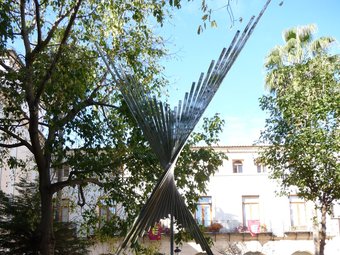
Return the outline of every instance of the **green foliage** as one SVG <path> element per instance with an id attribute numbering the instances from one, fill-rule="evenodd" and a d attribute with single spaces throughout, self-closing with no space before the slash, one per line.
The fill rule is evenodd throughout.
<path id="1" fill-rule="evenodd" d="M 339 162 L 340 138 L 340 55 L 328 55 L 327 50 L 334 39 L 327 37 L 313 40 L 312 34 L 315 30 L 316 26 L 306 26 L 288 30 L 284 35 L 286 45 L 276 47 L 268 56 L 266 66 L 268 71 L 266 79 L 267 85 L 272 93 L 268 96 L 263 96 L 260 100 L 261 108 L 269 112 L 270 116 L 266 121 L 266 130 L 262 132 L 260 142 L 269 144 L 262 153 L 260 160 L 271 168 L 271 177 L 280 181 L 282 194 L 294 193 L 307 200 L 314 202 L 315 208 L 319 209 L 321 215 L 320 226 L 317 230 L 319 237 L 314 240 L 320 255 L 324 254 L 324 248 L 326 244 L 326 214 L 331 213 L 333 204 L 340 199 L 340 166 Z"/>
<path id="2" fill-rule="evenodd" d="M 105 190 L 105 196 L 101 197 L 107 206 L 113 206 L 117 204 L 124 206 L 124 213 L 126 214 L 124 218 L 114 217 L 99 228 L 99 221 L 97 208 L 91 208 L 85 212 L 85 223 L 83 226 L 85 232 L 89 232 L 93 228 L 100 239 L 120 235 L 125 235 L 130 226 L 153 189 L 155 184 L 164 171 L 160 166 L 158 161 L 155 155 L 145 141 L 139 129 L 135 128 L 131 132 L 125 149 L 126 153 L 120 156 L 117 164 L 121 170 L 121 178 L 112 178 L 112 176 L 102 176 L 106 179 Z M 222 129 L 224 121 L 220 119 L 218 114 L 211 118 L 205 118 L 203 124 L 203 129 L 201 132 L 193 133 L 180 156 L 176 165 L 175 176 L 177 186 L 181 189 L 187 203 L 192 210 L 194 210 L 199 196 L 206 193 L 206 185 L 209 181 L 210 176 L 215 173 L 225 158 L 225 154 L 214 150 L 211 146 L 195 147 L 198 144 L 207 144 L 211 145 L 218 142 L 218 136 Z M 107 150 L 103 153 L 98 154 L 95 149 L 92 156 L 96 156 L 96 166 L 103 171 L 107 161 L 113 162 L 111 158 L 117 158 L 114 154 L 116 150 Z M 91 154 L 87 154 L 88 162 L 80 166 L 84 169 L 94 166 L 89 162 L 94 161 Z M 74 167 L 77 167 L 78 163 L 74 163 Z"/>
<path id="3" fill-rule="evenodd" d="M 0 191 L 0 201 L 1 199 L 0 208 L 0 250 L 2 254 L 23 254 L 27 251 L 27 254 L 35 254 L 38 250 L 37 244 L 35 241 L 35 234 L 36 227 L 39 221 L 39 209 L 37 195 L 33 196 L 32 190 L 35 186 L 29 185 L 20 190 L 20 196 L 12 197 Z"/>
<path id="4" fill-rule="evenodd" d="M 17 188 L 19 194 L 16 196 L 11 196 L 0 191 L 0 250 L 1 254 L 11 255 L 32 254 L 38 254 L 38 246 L 37 229 L 40 219 L 40 206 L 39 195 L 37 192 L 37 187 L 35 183 L 26 183 L 26 181 L 22 180 Z M 87 254 L 87 246 L 90 242 L 77 237 L 76 228 L 72 223 L 55 223 L 55 229 L 54 233 L 56 239 L 55 254 L 71 254 L 78 255 Z"/>
<path id="5" fill-rule="evenodd" d="M 319 208 L 324 207 L 330 212 L 333 201 L 340 199 L 340 193 L 338 187 L 340 183 L 340 168 L 338 159 L 340 148 L 340 124 L 339 120 L 340 112 L 339 104 L 340 100 L 340 63 L 338 55 L 329 56 L 324 50 L 320 50 L 293 64 L 278 66 L 269 70 L 268 77 L 275 73 L 276 83 L 272 94 L 260 98 L 261 109 L 268 111 L 270 116 L 266 121 L 266 129 L 261 136 L 261 141 L 270 145 L 263 152 L 261 160 L 272 168 L 272 177 L 281 181 L 283 191 L 290 192 L 292 187 L 296 187 L 298 195 L 308 200 L 314 201 Z M 301 45 L 302 49 L 313 43 L 310 39 L 307 44 Z"/>
<path id="6" fill-rule="evenodd" d="M 325 54 L 329 48 L 335 41 L 335 39 L 331 37 L 323 37 L 314 39 L 313 34 L 316 32 L 317 28 L 315 24 L 308 25 L 291 28 L 283 32 L 282 36 L 286 44 L 277 46 L 270 52 L 266 58 L 265 66 L 267 70 L 266 85 L 272 91 L 280 89 L 285 89 L 286 85 L 294 82 L 291 79 L 292 77 L 282 75 L 284 70 L 289 71 L 286 69 L 292 68 L 296 65 L 305 63 L 316 56 L 321 54 Z"/>
<path id="7" fill-rule="evenodd" d="M 133 248 L 132 249 L 135 255 L 161 255 L 163 254 L 159 252 L 159 247 L 158 247 L 155 245 L 151 245 L 145 246 L 137 242 L 138 243 L 135 243 Z"/>
<path id="8" fill-rule="evenodd" d="M 219 135 L 223 128 L 224 122 L 219 116 L 219 113 L 210 118 L 203 118 L 202 131 L 192 133 L 187 143 L 183 149 L 183 151 L 177 162 L 175 171 L 176 183 L 178 187 L 185 191 L 184 195 L 189 207 L 193 210 L 195 209 L 196 203 L 200 195 L 206 193 L 206 185 L 209 181 L 211 176 L 217 171 L 218 167 L 222 165 L 224 159 L 226 159 L 226 154 L 216 151 L 211 147 L 219 142 Z M 198 145 L 207 145 L 203 147 L 199 147 Z"/>
<path id="9" fill-rule="evenodd" d="M 12 40 L 14 37 L 13 30 L 11 26 L 11 21 L 9 13 L 10 7 L 10 1 L 6 1 L 2 0 L 0 2 L 0 48 L 0 52 L 2 52 L 6 47 L 7 42 L 10 38 Z"/>
<path id="10" fill-rule="evenodd" d="M 162 38 L 154 34 L 151 24 L 155 25 L 154 19 L 161 24 L 167 16 L 171 6 L 180 8 L 180 1 L 155 1 L 151 0 L 139 1 L 64 0 L 60 1 L 27 1 L 0 1 L 0 87 L 1 109 L 0 130 L 1 164 L 25 167 L 21 162 L 27 162 L 10 156 L 10 148 L 25 146 L 28 153 L 28 159 L 33 159 L 39 175 L 40 202 L 47 208 L 42 209 L 41 222 L 52 220 L 51 211 L 52 195 L 66 187 L 71 187 L 81 189 L 89 183 L 100 184 L 108 196 L 108 202 L 121 203 L 126 208 L 127 224 L 131 222 L 161 173 L 160 168 L 116 88 L 115 80 L 107 71 L 93 44 L 97 43 L 114 61 L 116 66 L 134 74 L 137 80 L 148 90 L 153 90 L 157 93 L 166 83 L 158 61 L 166 53 Z M 185 195 L 189 203 L 198 196 L 195 192 L 204 192 L 205 184 L 221 162 L 221 156 L 210 148 L 190 151 L 188 147 L 203 141 L 209 145 L 213 143 L 221 128 L 221 122 L 215 118 L 203 135 L 194 134 L 193 142 L 189 142 L 177 169 L 178 183 L 185 191 Z M 39 240 L 42 254 L 49 254 L 53 248 L 51 224 L 40 225 Z M 64 166 L 69 164 L 71 171 L 67 180 L 57 181 L 52 178 L 56 171 Z M 119 223 L 120 231 L 125 232 L 126 228 Z M 186 180 L 184 176 L 193 176 L 193 181 Z M 11 47 L 15 50 L 4 50 Z"/>

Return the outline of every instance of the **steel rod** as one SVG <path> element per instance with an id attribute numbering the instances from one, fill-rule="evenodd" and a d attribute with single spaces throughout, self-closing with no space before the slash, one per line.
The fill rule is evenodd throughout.
<path id="1" fill-rule="evenodd" d="M 105 56 L 101 49 L 96 45 L 100 55 L 110 72 L 117 87 L 120 91 L 132 114 L 136 120 L 157 157 L 164 171 L 154 188 L 151 194 L 117 252 L 117 255 L 130 245 L 137 241 L 138 237 L 160 220 L 170 216 L 170 254 L 174 255 L 174 223 L 187 231 L 208 255 L 213 255 L 208 243 L 201 232 L 191 212 L 186 205 L 176 186 L 174 175 L 174 169 L 178 158 L 189 136 L 202 116 L 216 92 L 250 36 L 270 1 L 268 0 L 257 18 L 251 18 L 242 33 L 237 32 L 230 45 L 227 49 L 223 49 L 217 61 L 212 61 L 206 74 L 202 73 L 199 77 L 197 83 L 193 83 L 190 90 L 173 110 L 168 106 L 149 93 L 132 73 L 132 71 L 117 67 L 109 56 Z"/>
<path id="2" fill-rule="evenodd" d="M 170 226 L 170 255 L 173 255 L 174 253 L 174 226 L 173 215 L 171 215 Z"/>

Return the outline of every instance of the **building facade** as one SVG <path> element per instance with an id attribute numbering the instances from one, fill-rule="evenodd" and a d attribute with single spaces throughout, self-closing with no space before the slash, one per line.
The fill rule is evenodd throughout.
<path id="1" fill-rule="evenodd" d="M 278 196 L 279 183 L 269 178 L 269 169 L 257 162 L 258 154 L 261 147 L 255 146 L 221 146 L 214 149 L 224 152 L 228 158 L 218 170 L 210 179 L 207 193 L 201 195 L 197 205 L 197 209 L 193 213 L 198 223 L 206 227 L 206 234 L 211 237 L 214 243 L 213 250 L 214 254 L 247 255 L 309 255 L 314 254 L 313 218 L 316 213 L 313 203 L 305 201 L 293 193 L 288 196 Z M 325 251 L 327 255 L 340 254 L 340 213 L 339 206 L 337 203 L 334 207 L 334 215 L 329 215 L 327 222 L 327 243 Z M 139 241 L 147 245 L 154 246 L 163 254 L 169 254 L 169 236 L 163 234 L 160 241 L 151 240 L 146 236 Z M 179 247 L 182 255 L 204 254 L 198 245 L 193 242 L 187 242 Z M 115 249 L 104 244 L 93 246 L 92 255 L 113 251 Z M 163 228 L 166 228 L 169 222 L 165 219 Z"/>
<path id="2" fill-rule="evenodd" d="M 248 255 L 252 254 L 273 255 L 301 255 L 314 254 L 313 231 L 313 219 L 315 211 L 312 203 L 304 201 L 295 194 L 283 197 L 278 196 L 279 186 L 278 182 L 269 178 L 267 167 L 257 163 L 258 152 L 261 147 L 253 146 L 221 146 L 214 149 L 224 152 L 228 158 L 218 170 L 210 179 L 207 194 L 201 194 L 194 215 L 196 219 L 206 230 L 214 242 L 213 250 L 215 254 L 233 254 Z M 70 221 L 81 222 L 81 208 L 70 206 L 78 194 L 72 194 L 72 189 L 66 189 L 59 193 L 60 209 L 57 216 L 59 221 L 66 222 Z M 340 214 L 339 205 L 334 205 L 334 215 L 328 216 L 327 234 L 328 238 L 326 248 L 326 255 L 340 254 Z M 9 170 L 6 165 L 1 165 L 0 170 L 0 187 L 4 192 L 15 195 L 15 184 L 20 176 L 32 180 L 35 176 L 34 171 L 28 172 L 17 171 L 13 169 Z M 115 214 L 124 215 L 123 209 L 118 207 L 112 208 L 98 203 L 102 194 L 101 190 L 93 187 L 93 192 L 89 192 L 92 198 L 86 201 L 98 205 L 98 214 L 101 218 L 101 226 Z M 163 235 L 160 241 L 150 241 L 147 237 L 140 240 L 146 244 L 155 246 L 164 254 L 169 254 L 169 241 L 167 236 Z M 194 242 L 187 242 L 180 247 L 182 255 L 200 254 L 200 249 Z M 92 249 L 92 255 L 111 252 L 113 248 L 106 244 L 97 244 Z M 11 156 L 28 160 L 28 152 L 19 147 L 11 150 Z M 54 178 L 67 178 L 69 170 L 66 166 L 59 174 L 55 173 Z"/>
<path id="3" fill-rule="evenodd" d="M 217 222 L 220 228 L 215 239 L 215 246 L 219 251 L 223 250 L 228 254 L 280 254 L 284 255 L 299 254 L 314 254 L 313 231 L 313 218 L 316 212 L 312 203 L 303 200 L 293 193 L 288 196 L 278 196 L 279 186 L 278 181 L 269 178 L 267 167 L 256 162 L 260 146 L 221 146 L 214 149 L 225 152 L 228 158 L 210 180 L 207 193 L 202 195 L 198 203 L 195 215 L 196 219 L 209 230 L 209 226 Z M 327 222 L 327 237 L 326 254 L 340 254 L 340 244 L 339 240 L 340 230 L 339 207 L 337 203 L 334 207 L 334 215 L 329 215 Z"/>

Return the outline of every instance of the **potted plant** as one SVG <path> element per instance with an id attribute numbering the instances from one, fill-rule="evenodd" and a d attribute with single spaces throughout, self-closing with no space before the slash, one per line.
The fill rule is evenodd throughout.
<path id="1" fill-rule="evenodd" d="M 215 233 L 219 232 L 221 228 L 223 228 L 222 224 L 221 224 L 217 222 L 214 223 L 213 223 L 208 227 L 208 231 L 211 232 Z"/>

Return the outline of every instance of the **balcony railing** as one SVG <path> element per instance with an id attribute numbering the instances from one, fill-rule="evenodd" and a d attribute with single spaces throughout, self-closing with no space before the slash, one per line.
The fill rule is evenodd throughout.
<path id="1" fill-rule="evenodd" d="M 202 223 L 204 223 L 204 229 L 208 232 L 229 233 L 250 233 L 248 226 L 244 225 L 239 221 L 235 220 L 218 220 L 210 221 L 204 220 L 206 221 L 198 221 L 199 224 L 203 225 Z M 313 226 L 292 226 L 288 224 L 283 224 L 280 226 L 276 224 L 274 229 L 270 224 L 261 223 L 260 221 L 260 226 L 258 229 L 258 233 L 275 233 L 279 232 L 282 234 L 290 232 L 312 232 L 313 230 Z M 212 226 L 216 223 L 217 223 L 221 226 L 219 230 L 214 232 Z"/>

